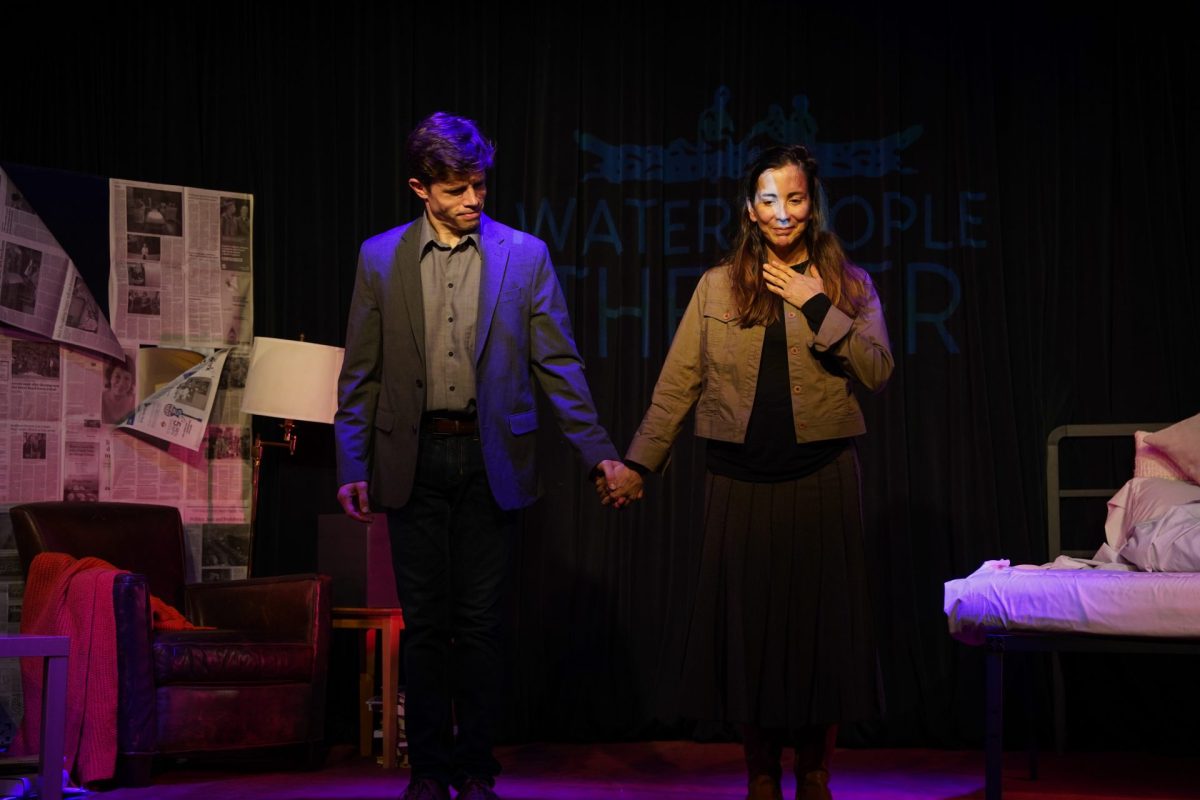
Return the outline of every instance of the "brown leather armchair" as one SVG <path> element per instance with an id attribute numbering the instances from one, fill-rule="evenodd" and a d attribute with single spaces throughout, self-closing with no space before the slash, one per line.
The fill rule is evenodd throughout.
<path id="1" fill-rule="evenodd" d="M 311 758 L 321 752 L 331 623 L 330 578 L 317 574 L 185 585 L 184 535 L 180 515 L 174 507 L 122 503 L 48 502 L 16 506 L 10 510 L 24 574 L 37 554 L 48 551 L 101 558 L 132 574 L 119 576 L 113 588 L 118 650 L 118 784 L 143 785 L 149 782 L 153 757 L 295 745 Z M 151 628 L 150 593 L 182 611 L 191 623 L 216 629 L 156 632 Z"/>

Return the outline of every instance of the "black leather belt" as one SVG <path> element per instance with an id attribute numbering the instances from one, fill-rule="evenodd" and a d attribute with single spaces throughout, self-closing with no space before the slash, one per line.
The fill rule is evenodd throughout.
<path id="1" fill-rule="evenodd" d="M 427 431 L 434 435 L 446 436 L 461 435 L 470 435 L 478 433 L 478 421 L 476 416 L 449 416 L 434 414 L 426 414 L 423 421 Z"/>

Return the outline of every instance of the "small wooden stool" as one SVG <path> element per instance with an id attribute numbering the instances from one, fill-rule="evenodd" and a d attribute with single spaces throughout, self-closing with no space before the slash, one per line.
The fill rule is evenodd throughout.
<path id="1" fill-rule="evenodd" d="M 382 632 L 382 709 L 383 767 L 390 770 L 398 765 L 397 752 L 398 719 L 397 708 L 400 634 L 404 627 L 401 608 L 377 608 L 335 607 L 332 611 L 332 628 L 363 630 L 365 634 L 362 667 L 359 679 L 360 722 L 359 726 L 360 752 L 365 757 L 373 753 L 373 720 L 367 702 L 375 693 L 376 631 Z"/>

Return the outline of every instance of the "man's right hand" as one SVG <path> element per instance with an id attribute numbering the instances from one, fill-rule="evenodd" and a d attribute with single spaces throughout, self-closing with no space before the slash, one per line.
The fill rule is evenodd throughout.
<path id="1" fill-rule="evenodd" d="M 369 506 L 368 485 L 367 481 L 358 481 L 345 484 L 340 487 L 337 494 L 338 500 L 344 512 L 353 519 L 367 523 L 372 522 L 373 516 Z"/>

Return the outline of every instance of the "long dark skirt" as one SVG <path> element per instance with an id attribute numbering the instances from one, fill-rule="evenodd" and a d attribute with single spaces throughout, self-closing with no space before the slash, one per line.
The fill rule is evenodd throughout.
<path id="1" fill-rule="evenodd" d="M 707 475 L 705 529 L 701 569 L 685 653 L 680 709 L 684 716 L 794 730 L 810 725 L 876 718 L 883 711 L 865 557 L 857 454 L 851 445 L 831 464 L 804 478 L 778 483 L 749 483 L 711 474 Z"/>

